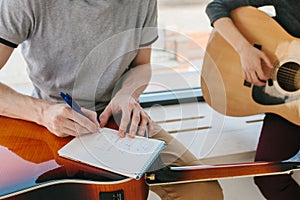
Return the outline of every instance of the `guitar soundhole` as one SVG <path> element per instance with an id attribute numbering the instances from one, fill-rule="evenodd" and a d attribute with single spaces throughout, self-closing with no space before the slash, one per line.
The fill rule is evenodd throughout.
<path id="1" fill-rule="evenodd" d="M 276 78 L 277 78 L 278 83 L 281 88 L 286 91 L 291 92 L 298 91 L 296 90 L 300 89 L 300 67 L 298 63 L 292 62 L 288 62 L 286 63 L 285 63 L 278 69 Z"/>

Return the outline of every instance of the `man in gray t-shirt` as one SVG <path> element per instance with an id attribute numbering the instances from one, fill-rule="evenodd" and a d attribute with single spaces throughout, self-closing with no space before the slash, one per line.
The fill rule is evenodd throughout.
<path id="1" fill-rule="evenodd" d="M 143 136 L 148 128 L 150 137 L 166 141 L 167 147 L 160 157 L 166 165 L 172 164 L 176 166 L 189 165 L 200 165 L 199 161 L 180 143 L 152 121 L 138 103 L 138 99 L 150 80 L 151 72 L 150 60 L 151 54 L 150 46 L 158 37 L 156 28 L 157 22 L 157 5 L 156 0 L 66 0 L 62 1 L 52 0 L 0 0 L 0 69 L 4 66 L 14 49 L 20 45 L 24 57 L 27 64 L 28 73 L 34 87 L 33 97 L 20 94 L 0 83 L 0 115 L 31 121 L 46 127 L 49 131 L 58 136 L 78 135 L 98 131 L 99 126 L 104 127 L 111 116 L 121 112 L 122 116 L 119 125 L 119 135 L 124 137 L 129 123 L 129 134 L 132 138 L 137 134 Z M 218 181 L 181 184 L 154 187 L 152 189 L 164 199 L 214 199 L 222 199 L 222 194 Z M 88 118 L 75 112 L 62 101 L 59 95 L 61 91 L 69 93 L 85 108 L 81 109 Z M 101 113 L 98 119 L 96 112 Z"/>
<path id="2" fill-rule="evenodd" d="M 60 91 L 70 93 L 82 107 L 100 112 L 104 109 L 121 86 L 117 86 L 118 82 L 127 70 L 130 75 L 130 69 L 135 67 L 134 59 L 139 57 L 138 64 L 148 64 L 150 60 L 150 50 L 146 48 L 157 39 L 156 25 L 157 21 L 156 1 L 152 0 L 136 2 L 135 0 L 127 1 L 118 0 L 110 1 L 91 0 L 87 1 L 58 1 L 52 0 L 44 1 L 14 0 L 16 1 L 1 0 L 0 39 L 12 47 L 21 46 L 22 53 L 26 62 L 29 75 L 34 87 L 33 96 L 52 102 L 61 102 Z M 150 66 L 144 66 L 142 76 L 137 79 L 144 79 L 144 85 L 135 85 L 128 88 L 123 84 L 122 93 L 130 93 L 138 89 L 137 87 L 145 87 L 150 75 Z M 46 127 L 56 135 L 76 134 L 75 130 L 68 130 L 64 127 L 47 122 Z M 45 125 L 44 118 L 31 120 L 33 114 L 21 117 Z M 83 132 L 96 131 L 96 120 L 93 124 L 87 123 L 89 128 Z M 137 57 L 138 53 L 146 51 L 146 55 Z M 40 110 L 52 108 L 46 104 Z M 146 115 L 141 116 L 146 119 L 145 126 L 149 120 Z M 139 94 L 136 94 L 134 102 L 138 99 Z M 124 101 L 128 101 L 128 95 L 126 94 Z M 86 122 L 80 128 L 85 129 Z M 131 76 L 130 82 L 134 82 Z M 60 114 L 51 113 L 55 116 Z M 64 123 L 70 126 L 72 124 Z"/>

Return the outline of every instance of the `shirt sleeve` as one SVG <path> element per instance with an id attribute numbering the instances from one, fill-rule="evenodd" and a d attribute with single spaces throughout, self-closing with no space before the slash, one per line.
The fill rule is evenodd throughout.
<path id="1" fill-rule="evenodd" d="M 0 38 L 1 38 L 0 42 L 4 44 L 9 46 L 14 47 L 26 40 L 29 36 L 32 29 L 33 25 L 32 11 L 28 7 L 30 6 L 25 2 L 29 2 L 25 0 L 0 0 Z"/>
<path id="2" fill-rule="evenodd" d="M 220 18 L 225 17 L 230 17 L 230 12 L 236 8 L 244 6 L 251 6 L 258 7 L 268 5 L 273 5 L 273 1 L 271 0 L 224 0 L 214 0 L 207 5 L 206 9 L 206 13 L 209 19 L 212 26 L 213 26 L 213 23 Z"/>
<path id="3" fill-rule="evenodd" d="M 150 0 L 148 8 L 148 12 L 142 29 L 142 35 L 140 45 L 140 47 L 151 45 L 153 43 L 158 39 L 157 18 L 157 0 Z"/>

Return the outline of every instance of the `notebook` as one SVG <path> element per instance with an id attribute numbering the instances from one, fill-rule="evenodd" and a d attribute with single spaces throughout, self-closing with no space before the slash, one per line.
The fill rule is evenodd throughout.
<path id="1" fill-rule="evenodd" d="M 159 140 L 137 136 L 133 139 L 128 136 L 124 138 L 119 138 L 118 131 L 108 128 L 101 128 L 98 133 L 89 134 L 77 137 L 73 139 L 67 144 L 61 148 L 58 152 L 60 156 L 84 163 L 93 166 L 97 167 L 132 178 L 140 179 L 156 159 L 165 146 L 165 142 Z"/>

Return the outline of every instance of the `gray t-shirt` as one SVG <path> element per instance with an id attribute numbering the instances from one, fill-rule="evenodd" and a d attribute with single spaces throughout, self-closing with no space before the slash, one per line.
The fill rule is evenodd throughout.
<path id="1" fill-rule="evenodd" d="M 149 45 L 157 39 L 157 0 L 33 0 L 0 0 L 0 38 L 21 46 L 22 53 L 27 64 L 29 76 L 34 86 L 34 96 L 52 101 L 60 101 L 59 92 L 63 91 L 72 95 L 83 107 L 92 108 L 96 105 L 97 110 L 103 109 L 111 99 L 113 91 L 118 81 L 129 67 L 139 48 Z"/>

